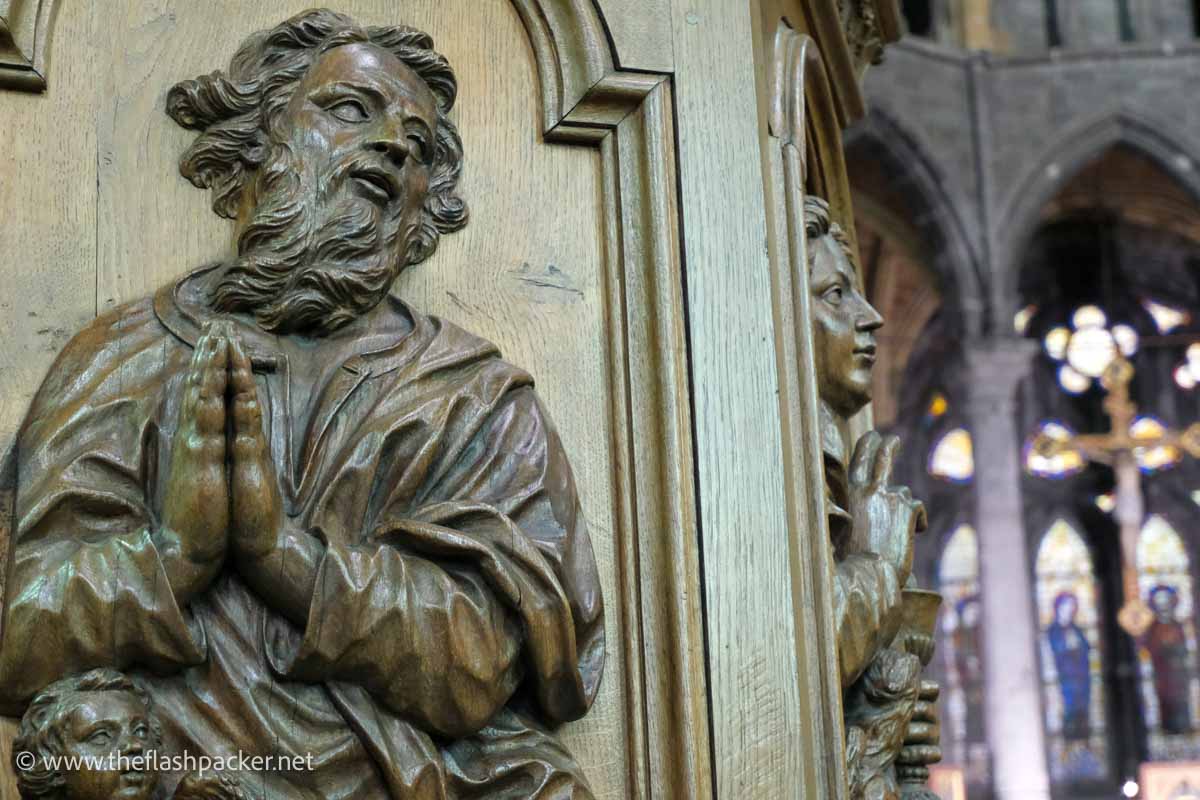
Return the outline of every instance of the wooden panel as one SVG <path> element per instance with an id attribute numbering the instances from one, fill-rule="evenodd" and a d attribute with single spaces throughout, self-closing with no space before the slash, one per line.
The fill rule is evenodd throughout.
<path id="1" fill-rule="evenodd" d="M 757 99 L 753 51 L 756 34 L 749 4 L 714 0 L 675 0 L 673 21 L 680 154 L 681 206 L 684 237 L 704 567 L 713 743 L 718 798 L 819 798 L 814 790 L 806 794 L 806 765 L 821 745 L 806 737 L 797 664 L 787 521 L 788 493 L 814 491 L 809 485 L 785 486 L 771 279 L 763 187 L 763 121 Z"/>
<path id="2" fill-rule="evenodd" d="M 669 0 L 597 0 L 607 28 L 612 38 L 618 64 L 622 69 L 657 72 L 672 72 L 674 65 L 671 20 L 671 4 Z"/>
<path id="3" fill-rule="evenodd" d="M 549 145 L 543 141 L 535 56 L 514 6 L 502 0 L 412 0 L 398 14 L 394 0 L 353 0 L 338 7 L 366 24 L 404 22 L 429 31 L 458 72 L 461 94 L 454 114 L 468 153 L 463 191 L 473 218 L 464 232 L 443 238 L 438 255 L 400 279 L 396 290 L 424 311 L 440 314 L 498 343 L 509 359 L 531 370 L 573 462 L 590 526 L 607 605 L 608 667 L 595 708 L 583 721 L 567 727 L 563 735 L 602 798 L 710 796 L 706 718 L 687 383 L 669 93 L 656 80 L 618 79 L 623 109 L 585 138 L 592 147 Z M 0 117 L 13 107 L 24 114 L 20 179 L 0 185 L 3 253 L 21 252 L 23 260 L 0 263 L 0 281 L 24 307 L 50 318 L 50 333 L 34 334 L 21 316 L 2 315 L 12 335 L 0 343 L 0 364 L 12 366 L 23 393 L 4 393 L 3 432 L 10 437 L 51 357 L 91 316 L 135 299 L 230 250 L 231 226 L 208 209 L 209 197 L 179 177 L 175 162 L 193 134 L 179 129 L 163 113 L 165 93 L 175 81 L 223 67 L 244 36 L 312 5 L 304 0 L 259 4 L 220 0 L 199 4 L 170 0 L 98 0 L 62 4 L 54 80 L 44 98 L 0 94 Z M 69 145 L 50 146 L 61 129 L 73 132 Z M 630 114 L 653 91 L 652 106 Z"/>
<path id="4" fill-rule="evenodd" d="M 0 114 L 5 138 L 4 155 L 0 160 L 0 438 L 0 553 L 7 552 L 11 518 L 13 443 L 29 403 L 50 364 L 71 335 L 93 317 L 95 306 L 95 245 L 96 170 L 94 116 L 97 97 L 94 79 L 97 57 L 92 14 L 86 9 L 61 25 L 62 34 L 81 43 L 73 59 L 60 67 L 54 91 L 41 95 L 0 91 Z M 8 754 L 15 727 L 10 721 L 0 721 L 0 753 Z M 0 798 L 16 800 L 15 787 L 0 778 Z"/>

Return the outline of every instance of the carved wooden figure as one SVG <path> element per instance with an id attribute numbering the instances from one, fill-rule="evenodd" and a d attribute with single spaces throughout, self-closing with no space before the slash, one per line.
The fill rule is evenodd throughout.
<path id="1" fill-rule="evenodd" d="M 834 619 L 845 708 L 847 764 L 850 800 L 899 798 L 902 789 L 896 763 L 906 749 L 906 765 L 919 766 L 938 760 L 937 686 L 919 679 L 930 654 L 918 631 L 900 636 L 905 622 L 918 619 L 932 631 L 933 618 L 913 611 L 913 607 L 929 601 L 906 586 L 910 583 L 915 535 L 926 527 L 925 507 L 904 487 L 891 486 L 890 480 L 899 440 L 869 431 L 858 440 L 851 456 L 846 445 L 850 418 L 869 402 L 876 348 L 874 333 L 884 321 L 859 291 L 852 246 L 823 199 L 809 195 L 803 205 L 808 247 L 810 296 L 829 524 L 835 560 Z"/>
<path id="2" fill-rule="evenodd" d="M 567 458 L 526 373 L 502 361 L 494 345 L 388 295 L 396 275 L 432 255 L 440 236 L 466 225 L 467 207 L 456 191 L 464 152 L 450 115 L 457 88 L 454 72 L 425 33 L 402 26 L 364 28 L 339 13 L 312 10 L 246 39 L 227 69 L 180 83 L 168 94 L 167 111 L 198 136 L 180 161 L 182 174 L 211 193 L 214 211 L 237 221 L 237 256 L 194 271 L 154 295 L 101 316 L 68 344 L 48 374 L 19 435 L 14 540 L 0 654 L 0 700 L 6 713 L 19 716 L 46 685 L 101 667 L 131 673 L 153 700 L 166 752 L 314 757 L 312 770 L 266 770 L 240 779 L 247 796 L 298 798 L 591 797 L 585 777 L 550 728 L 588 712 L 604 665 L 603 607 L 592 550 Z M 174 792 L 184 774 L 163 774 L 161 791 Z"/>

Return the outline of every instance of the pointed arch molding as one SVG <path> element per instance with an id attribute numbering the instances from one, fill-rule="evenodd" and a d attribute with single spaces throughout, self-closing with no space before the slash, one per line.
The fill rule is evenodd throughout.
<path id="1" fill-rule="evenodd" d="M 0 89 L 36 92 L 45 91 L 51 35 L 59 0 L 0 0 Z"/>
<path id="2" fill-rule="evenodd" d="M 1019 308 L 1018 287 L 1021 267 L 1020 260 L 1033 236 L 1041 210 L 1082 168 L 1114 145 L 1127 145 L 1149 157 L 1200 202 L 1200 170 L 1188 154 L 1196 152 L 1200 143 L 1164 119 L 1142 109 L 1119 108 L 1106 110 L 1074 124 L 1058 137 L 1018 179 L 1007 193 L 998 218 L 995 262 L 1000 268 L 995 287 L 998 294 L 993 306 L 1001 314 L 1012 314 Z"/>

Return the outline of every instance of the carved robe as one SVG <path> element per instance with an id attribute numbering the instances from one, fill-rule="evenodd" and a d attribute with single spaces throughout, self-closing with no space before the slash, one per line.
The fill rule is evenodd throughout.
<path id="1" fill-rule="evenodd" d="M 165 750 L 224 756 L 235 753 L 313 756 L 313 770 L 242 775 L 250 795 L 295 798 L 586 798 L 592 796 L 568 752 L 542 727 L 582 716 L 596 695 L 604 660 L 603 613 L 595 564 L 566 457 L 525 373 L 503 362 L 492 344 L 390 298 L 378 309 L 408 333 L 330 368 L 322 385 L 291 385 L 288 360 L 260 329 L 238 325 L 251 358 L 289 523 L 317 535 L 325 544 L 304 629 L 293 626 L 242 581 L 231 564 L 189 608 L 177 607 L 151 536 L 161 507 L 183 382 L 203 322 L 202 269 L 156 295 L 100 318 L 65 347 L 38 393 L 19 439 L 17 503 L 0 664 L 0 697 L 8 714 L 18 714 L 36 691 L 58 678 L 103 665 L 142 675 L 164 726 Z"/>

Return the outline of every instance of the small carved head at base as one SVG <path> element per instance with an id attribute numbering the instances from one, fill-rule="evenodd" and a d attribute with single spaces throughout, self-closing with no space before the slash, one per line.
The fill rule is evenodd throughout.
<path id="1" fill-rule="evenodd" d="M 841 417 L 849 418 L 871 400 L 872 372 L 876 357 L 875 331 L 883 325 L 883 319 L 861 293 L 851 245 L 843 230 L 831 217 L 829 204 L 821 198 L 809 195 L 805 198 L 804 215 L 808 251 L 809 285 L 812 307 L 815 358 L 819 393 L 824 404 Z"/>
<path id="2" fill-rule="evenodd" d="M 151 753 L 158 747 L 162 737 L 151 711 L 149 696 L 127 676 L 110 669 L 98 669 L 53 683 L 34 698 L 23 717 L 11 752 L 20 794 L 24 800 L 150 800 L 159 786 L 159 774 L 145 769 Z"/>
<path id="3" fill-rule="evenodd" d="M 180 126 L 201 132 L 182 157 L 180 170 L 195 186 L 212 190 L 214 211 L 238 222 L 237 256 L 225 269 L 211 296 L 216 310 L 249 314 L 267 331 L 322 335 L 338 329 L 380 302 L 401 270 L 432 256 L 441 234 L 465 226 L 467 207 L 456 191 L 464 160 L 461 138 L 448 116 L 457 95 L 456 77 L 427 34 L 405 26 L 361 27 L 347 16 L 326 10 L 311 10 L 246 39 L 227 69 L 175 84 L 167 96 L 167 112 Z"/>

